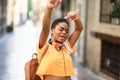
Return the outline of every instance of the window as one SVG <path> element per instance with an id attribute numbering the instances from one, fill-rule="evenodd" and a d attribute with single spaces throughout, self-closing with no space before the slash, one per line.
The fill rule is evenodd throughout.
<path id="1" fill-rule="evenodd" d="M 101 5 L 100 18 L 101 23 L 102 22 L 115 24 L 120 25 L 120 0 L 101 0 Z"/>
<path id="2" fill-rule="evenodd" d="M 70 4 L 71 0 L 63 0 L 62 2 L 61 9 L 62 13 L 62 17 L 64 17 L 70 9 Z"/>
<path id="3" fill-rule="evenodd" d="M 101 64 L 101 71 L 102 71 L 107 74 L 113 77 L 117 80 L 120 80 L 120 75 L 119 77 L 120 73 L 120 44 L 119 44 L 105 40 L 102 40 L 102 49 Z"/>
<path id="4" fill-rule="evenodd" d="M 116 36 L 114 36 L 107 34 L 97 32 L 93 32 L 92 30 L 91 34 L 97 38 L 100 38 L 101 40 L 101 54 L 100 58 L 101 56 L 100 68 L 101 72 L 102 72 L 108 75 L 109 76 L 113 77 L 115 80 L 120 80 L 120 37 Z"/>

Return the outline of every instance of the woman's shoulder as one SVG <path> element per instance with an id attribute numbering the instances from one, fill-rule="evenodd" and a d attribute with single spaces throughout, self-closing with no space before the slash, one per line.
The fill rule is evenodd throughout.
<path id="1" fill-rule="evenodd" d="M 69 53 L 73 53 L 75 50 L 75 46 L 71 47 L 70 43 L 68 42 L 70 41 L 66 41 L 64 44 L 68 52 L 69 50 Z"/>
<path id="2" fill-rule="evenodd" d="M 48 49 L 49 43 L 47 42 L 42 46 L 44 47 L 39 48 L 39 43 L 37 43 L 36 47 L 37 51 L 44 51 L 47 47 Z"/>

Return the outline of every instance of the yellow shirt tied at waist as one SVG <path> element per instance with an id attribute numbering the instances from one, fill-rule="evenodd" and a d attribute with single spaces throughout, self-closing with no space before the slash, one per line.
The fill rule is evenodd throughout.
<path id="1" fill-rule="evenodd" d="M 71 47 L 69 43 L 70 42 L 66 42 L 66 43 L 62 48 L 60 51 L 56 50 L 57 49 L 53 46 L 55 45 L 52 45 L 47 42 L 43 47 L 44 48 L 39 49 L 38 45 L 39 46 L 38 44 L 37 47 L 38 60 L 40 60 L 41 56 L 41 55 L 45 50 L 47 48 L 47 50 L 44 56 L 41 61 L 37 71 L 36 74 L 38 74 L 40 76 L 46 75 L 61 76 L 75 76 L 75 74 L 72 63 L 72 59 L 70 55 L 71 52 L 72 54 L 75 49 L 73 48 L 75 47 L 71 48 Z M 48 46 L 48 48 L 46 47 Z"/>

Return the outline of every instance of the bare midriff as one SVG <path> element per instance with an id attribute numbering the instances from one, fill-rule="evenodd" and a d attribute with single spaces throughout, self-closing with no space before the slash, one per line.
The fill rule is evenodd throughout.
<path id="1" fill-rule="evenodd" d="M 56 76 L 48 75 L 44 75 L 43 78 L 43 80 L 70 80 L 70 76 L 63 76 L 65 77 L 60 76 Z"/>

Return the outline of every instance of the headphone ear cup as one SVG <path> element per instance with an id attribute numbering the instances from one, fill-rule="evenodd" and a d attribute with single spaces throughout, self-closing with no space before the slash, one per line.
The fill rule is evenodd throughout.
<path id="1" fill-rule="evenodd" d="M 52 45 L 52 41 L 53 40 L 49 39 L 48 43 Z"/>
<path id="2" fill-rule="evenodd" d="M 57 43 L 53 46 L 55 47 L 57 51 L 60 51 L 62 49 L 63 45 L 59 43 Z"/>

